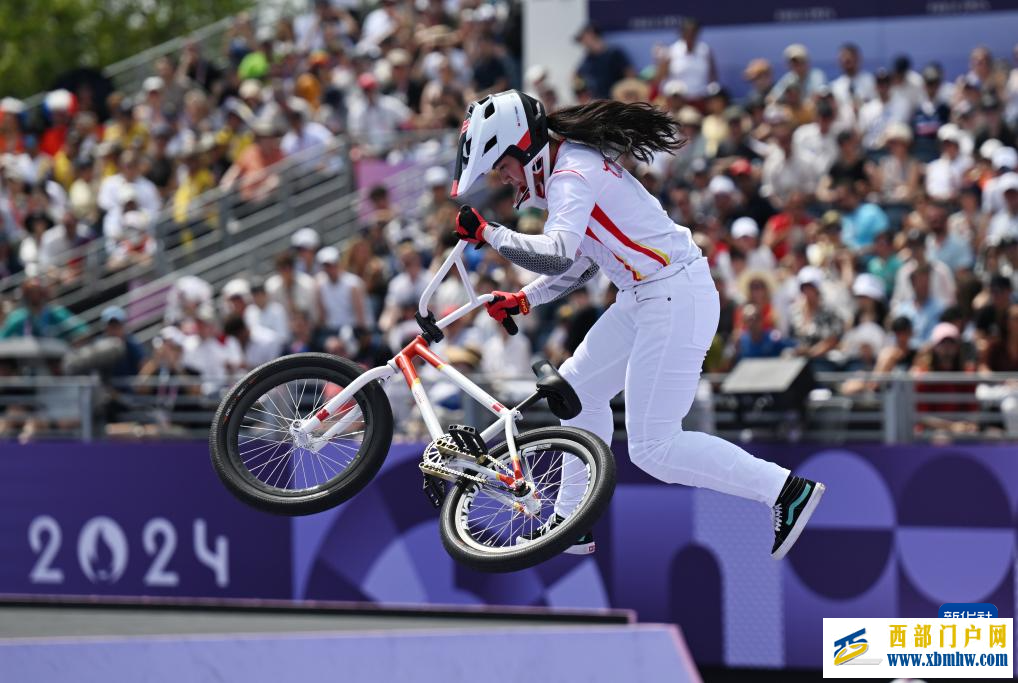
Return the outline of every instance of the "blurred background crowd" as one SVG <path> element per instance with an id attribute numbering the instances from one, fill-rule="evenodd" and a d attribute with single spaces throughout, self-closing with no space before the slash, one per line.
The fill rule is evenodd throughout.
<path id="1" fill-rule="evenodd" d="M 870 63 L 854 44 L 835 45 L 840 70 L 829 74 L 813 67 L 805 45 L 788 44 L 781 63 L 750 60 L 739 82 L 719 82 L 715 56 L 694 19 L 685 19 L 673 44 L 651 47 L 651 65 L 639 70 L 591 24 L 570 37 L 583 47 L 570 92 L 556 91 L 548 76 L 562 64 L 521 66 L 520 2 L 389 0 L 366 4 L 316 0 L 303 12 L 264 26 L 238 14 L 218 52 L 191 41 L 177 54 L 159 58 L 137 92 L 109 91 L 91 85 L 49 92 L 38 110 L 9 97 L 0 101 L 0 279 L 22 278 L 0 303 L 0 338 L 59 338 L 71 343 L 71 361 L 110 350 L 102 374 L 111 395 L 100 418 L 108 433 L 138 433 L 139 426 L 123 416 L 134 395 L 145 394 L 166 408 L 184 392 L 213 402 L 233 376 L 281 354 L 318 349 L 377 366 L 419 332 L 412 317 L 430 272 L 450 246 L 457 205 L 448 198 L 451 164 L 424 164 L 411 199 L 397 202 L 384 182 L 365 185 L 360 231 L 331 244 L 313 222 L 292 233 L 289 250 L 259 255 L 263 267 L 218 286 L 187 274 L 167 291 L 162 328 L 144 345 L 132 337 L 130 307 L 107 305 L 93 328 L 62 304 L 59 292 L 127 268 L 146 269 L 159 255 L 215 229 L 204 195 L 218 187 L 241 217 L 281 199 L 278 164 L 303 153 L 320 174 L 334 174 L 368 160 L 397 161 L 450 129 L 457 130 L 468 101 L 515 86 L 539 96 L 549 108 L 600 98 L 652 103 L 673 115 L 687 141 L 682 150 L 645 164 L 619 159 L 679 224 L 689 227 L 711 265 L 722 300 L 722 319 L 704 370 L 725 373 L 743 358 L 802 355 L 819 371 L 850 371 L 836 391 L 852 397 L 877 390 L 862 372 L 1018 372 L 1018 305 L 1014 296 L 1018 263 L 1018 57 L 973 45 L 967 72 L 948 75 L 937 63 L 915 64 L 904 54 L 887 64 Z M 499 382 L 502 392 L 525 391 L 535 353 L 562 362 L 616 294 L 603 276 L 561 302 L 539 308 L 511 338 L 482 314 L 457 322 L 440 349 L 454 365 Z M 512 190 L 492 180 L 468 199 L 488 219 L 530 234 L 542 231 L 543 215 L 514 210 Z M 478 290 L 516 290 L 533 276 L 486 249 L 467 253 Z M 1011 383 L 935 385 L 1000 408 L 1006 432 L 1018 435 L 1018 392 Z M 0 436 L 33 437 L 41 422 L 10 403 L 0 424 Z M 959 398 L 953 418 L 926 419 L 921 427 L 960 434 L 980 429 L 963 415 L 973 404 Z M 450 281 L 431 305 L 437 314 L 458 303 L 459 286 Z M 457 392 L 438 388 L 436 398 L 451 411 L 460 408 Z M 0 375 L 19 375 L 20 363 L 0 358 Z M 195 380 L 181 390 L 156 381 L 175 377 Z M 45 371 L 74 374 L 66 358 Z M 81 257 L 88 244 L 102 256 L 97 264 Z M 58 414 L 47 417 L 50 426 L 74 416 Z"/>

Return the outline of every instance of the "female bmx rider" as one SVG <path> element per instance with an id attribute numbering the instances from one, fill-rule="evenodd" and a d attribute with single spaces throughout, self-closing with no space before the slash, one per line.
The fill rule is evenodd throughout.
<path id="1" fill-rule="evenodd" d="M 560 371 L 581 398 L 583 412 L 563 424 L 588 429 L 610 444 L 614 425 L 609 400 L 625 388 L 629 456 L 636 465 L 661 481 L 703 487 L 765 503 L 774 509 L 773 558 L 782 558 L 798 538 L 825 490 L 823 484 L 792 475 L 787 469 L 755 457 L 739 447 L 710 434 L 682 430 L 681 421 L 693 402 L 703 360 L 719 323 L 719 299 L 706 262 L 687 228 L 673 223 L 658 201 L 616 161 L 623 153 L 648 162 L 653 153 L 674 151 L 683 144 L 670 117 L 649 105 L 596 101 L 546 114 L 540 102 L 516 90 L 487 96 L 469 106 L 462 129 L 452 197 L 465 194 L 480 176 L 494 169 L 504 182 L 516 186 L 518 205 L 526 204 L 549 210 L 542 235 L 523 235 L 484 219 L 469 206 L 462 207 L 457 221 L 456 234 L 468 242 L 488 244 L 512 262 L 542 275 L 518 292 L 496 292 L 487 312 L 499 321 L 568 294 L 585 283 L 601 268 L 619 289 L 617 300 L 599 319 Z M 561 523 L 582 495 L 584 476 L 575 477 L 580 486 L 562 486 L 552 517 L 523 543 Z M 588 533 L 569 552 L 593 552 L 593 539 Z M 569 458 L 561 476 L 566 483 L 579 461 Z"/>

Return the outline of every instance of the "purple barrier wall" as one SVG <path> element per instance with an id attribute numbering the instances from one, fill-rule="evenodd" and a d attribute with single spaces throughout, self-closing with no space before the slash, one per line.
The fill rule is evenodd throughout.
<path id="1" fill-rule="evenodd" d="M 694 655 L 701 664 L 820 667 L 822 618 L 826 616 L 928 616 L 943 602 L 992 602 L 1005 618 L 1015 615 L 1015 513 L 1018 500 L 1018 460 L 1013 446 L 930 447 L 853 446 L 849 448 L 751 445 L 753 452 L 828 483 L 829 490 L 810 527 L 786 561 L 771 561 L 768 508 L 708 491 L 659 484 L 633 467 L 619 444 L 619 483 L 612 507 L 596 528 L 599 552 L 590 559 L 564 555 L 533 569 L 508 575 L 478 574 L 455 564 L 440 547 L 435 513 L 422 494 L 415 462 L 421 447 L 397 445 L 373 484 L 343 507 L 290 522 L 243 508 L 223 491 L 208 463 L 204 444 L 151 445 L 93 444 L 3 449 L 0 473 L 0 592 L 213 595 L 376 601 L 390 603 L 500 604 L 636 608 L 641 620 L 682 624 Z M 193 548 L 194 519 L 206 520 L 209 550 L 219 535 L 228 538 L 230 585 L 216 586 L 214 572 Z M 177 538 L 172 554 L 166 541 L 155 518 L 167 519 Z M 170 572 L 180 575 L 176 586 L 154 585 L 145 579 Z M 46 517 L 57 523 L 62 536 L 54 543 Z M 99 515 L 115 522 L 123 542 L 108 522 L 94 522 Z M 53 569 L 62 572 L 62 582 L 54 582 Z"/>
<path id="2" fill-rule="evenodd" d="M 192 442 L 131 444 L 110 443 L 36 444 L 26 447 L 0 445 L 0 593 L 226 596 L 252 596 L 286 598 L 291 596 L 290 520 L 259 513 L 236 501 L 223 487 L 212 470 L 206 445 Z"/>

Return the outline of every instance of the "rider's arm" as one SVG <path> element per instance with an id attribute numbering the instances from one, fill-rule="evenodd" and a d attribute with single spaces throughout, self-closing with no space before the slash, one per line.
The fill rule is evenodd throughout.
<path id="1" fill-rule="evenodd" d="M 524 235 L 490 222 L 484 230 L 484 240 L 510 261 L 528 270 L 546 275 L 561 275 L 570 269 L 576 261 L 578 250 L 594 207 L 594 192 L 585 179 L 578 172 L 556 172 L 547 184 L 549 215 L 542 235 Z"/>
<path id="2" fill-rule="evenodd" d="M 599 265 L 587 256 L 580 256 L 567 271 L 557 276 L 542 275 L 526 286 L 522 290 L 531 306 L 536 306 L 547 303 L 566 296 L 587 283 L 599 271 Z"/>

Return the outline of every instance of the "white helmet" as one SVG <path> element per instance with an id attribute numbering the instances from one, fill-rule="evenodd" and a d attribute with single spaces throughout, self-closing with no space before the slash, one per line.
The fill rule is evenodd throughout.
<path id="1" fill-rule="evenodd" d="M 550 143 L 545 110 L 541 102 L 514 89 L 485 97 L 469 105 L 461 130 L 455 176 L 451 191 L 452 198 L 466 194 L 475 181 L 490 170 L 507 154 L 518 160 L 523 166 L 527 187 L 517 195 L 517 206 L 523 205 L 547 208 L 545 188 L 546 176 L 550 163 Z"/>

